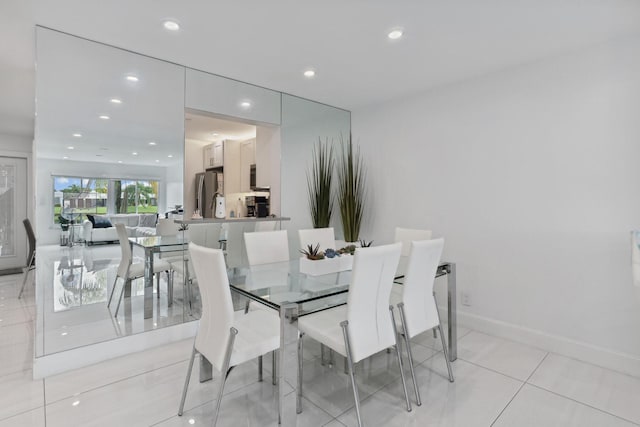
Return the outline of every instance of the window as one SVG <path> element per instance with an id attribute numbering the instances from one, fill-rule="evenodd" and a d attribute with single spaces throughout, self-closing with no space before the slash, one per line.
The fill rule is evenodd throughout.
<path id="1" fill-rule="evenodd" d="M 159 181 L 147 180 L 114 180 L 115 208 L 115 212 L 120 213 L 158 213 L 158 208 L 157 198 Z"/>
<path id="2" fill-rule="evenodd" d="M 86 219 L 86 214 L 127 213 L 158 213 L 158 193 L 159 181 L 151 180 L 133 180 L 78 177 L 53 176 L 53 208 L 54 223 L 60 223 L 60 217 L 69 221 L 81 222 Z"/>

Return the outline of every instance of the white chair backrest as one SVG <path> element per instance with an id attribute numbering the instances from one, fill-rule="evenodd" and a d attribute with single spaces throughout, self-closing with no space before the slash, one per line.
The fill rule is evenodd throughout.
<path id="1" fill-rule="evenodd" d="M 257 265 L 269 263 L 280 262 L 289 260 L 289 252 L 287 230 L 279 230 L 277 231 L 255 232 L 244 233 L 244 238 L 249 265 Z"/>
<path id="2" fill-rule="evenodd" d="M 300 249 L 306 250 L 309 244 L 314 246 L 320 244 L 319 249 L 323 251 L 328 248 L 337 249 L 336 246 L 334 229 L 331 227 L 325 228 L 304 229 L 298 231 L 300 244 Z"/>
<path id="3" fill-rule="evenodd" d="M 174 236 L 178 234 L 179 230 L 179 224 L 175 223 L 173 219 L 160 218 L 156 226 L 156 235 L 161 236 Z"/>
<path id="4" fill-rule="evenodd" d="M 640 249 L 638 246 L 640 243 L 640 231 L 636 230 L 631 231 L 631 243 L 632 265 L 632 273 L 633 281 L 635 286 L 640 288 Z"/>
<path id="5" fill-rule="evenodd" d="M 231 327 L 233 323 L 233 307 L 228 279 L 222 250 L 207 248 L 190 243 L 189 248 L 190 257 L 198 283 L 202 300 L 202 312 L 196 337 L 195 344 L 196 350 L 206 357 L 219 371 L 222 367 Z"/>
<path id="6" fill-rule="evenodd" d="M 255 224 L 254 232 L 272 231 L 276 230 L 277 221 L 256 221 Z"/>
<path id="7" fill-rule="evenodd" d="M 349 323 L 348 327 L 353 361 L 356 362 L 395 344 L 395 339 L 391 316 L 389 309 L 389 300 L 395 274 L 399 261 L 401 249 L 401 243 L 367 248 L 357 249 L 354 255 L 352 281 L 349 287 L 347 306 L 347 319 Z"/>
<path id="8" fill-rule="evenodd" d="M 119 277 L 126 277 L 128 269 L 132 262 L 132 251 L 131 247 L 126 230 L 125 224 L 118 223 L 120 224 L 115 224 L 121 250 L 121 260 L 118 268 L 117 273 Z"/>
<path id="9" fill-rule="evenodd" d="M 433 328 L 439 324 L 433 292 L 435 277 L 443 249 L 445 239 L 440 239 L 415 241 L 411 242 L 409 259 L 405 274 L 402 299 L 404 307 L 408 332 L 410 338 L 425 331 Z"/>
<path id="10" fill-rule="evenodd" d="M 410 252 L 411 241 L 427 240 L 431 239 L 432 235 L 432 231 L 430 230 L 412 229 L 396 227 L 395 231 L 395 235 L 394 242 L 398 242 L 402 243 L 402 256 L 408 256 Z"/>

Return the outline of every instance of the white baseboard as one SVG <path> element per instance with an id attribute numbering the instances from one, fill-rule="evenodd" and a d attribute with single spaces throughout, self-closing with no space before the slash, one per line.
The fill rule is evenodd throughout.
<path id="1" fill-rule="evenodd" d="M 83 367 L 128 354 L 142 351 L 195 336 L 198 322 L 193 321 L 143 333 L 137 334 L 77 348 L 35 358 L 33 365 L 33 379 L 39 379 L 71 370 Z"/>
<path id="2" fill-rule="evenodd" d="M 532 329 L 465 312 L 458 311 L 458 325 L 474 330 L 528 345 L 602 367 L 638 377 L 640 377 L 640 358 L 633 355 L 613 351 L 605 348 Z"/>

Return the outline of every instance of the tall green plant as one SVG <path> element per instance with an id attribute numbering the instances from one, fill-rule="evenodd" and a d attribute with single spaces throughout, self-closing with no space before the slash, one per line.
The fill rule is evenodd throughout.
<path id="1" fill-rule="evenodd" d="M 344 234 L 344 239 L 349 242 L 357 242 L 364 212 L 364 207 L 366 195 L 366 188 L 365 184 L 366 174 L 366 169 L 359 148 L 354 149 L 350 136 L 346 142 L 341 137 L 341 155 L 337 166 L 338 188 L 338 193 L 337 197 L 340 210 Z"/>
<path id="2" fill-rule="evenodd" d="M 327 139 L 324 143 L 319 139 L 318 144 L 313 147 L 312 155 L 313 161 L 311 171 L 307 173 L 308 195 L 309 207 L 314 228 L 324 228 L 329 226 L 333 209 L 333 205 L 334 201 L 332 191 L 332 184 L 334 164 L 333 146 Z"/>

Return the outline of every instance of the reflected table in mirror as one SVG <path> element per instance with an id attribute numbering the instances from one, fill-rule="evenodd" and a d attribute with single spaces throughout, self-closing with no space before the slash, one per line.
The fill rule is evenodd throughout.
<path id="1" fill-rule="evenodd" d="M 346 303 L 352 272 L 348 270 L 324 275 L 312 276 L 300 272 L 300 259 L 290 261 L 249 267 L 230 268 L 228 272 L 231 290 L 245 297 L 279 312 L 281 323 L 281 350 L 289 344 L 294 351 L 279 351 L 277 375 L 279 383 L 284 380 L 285 367 L 295 366 L 294 379 L 290 384 L 295 389 L 299 373 L 297 359 L 297 321 L 299 317 Z M 448 338 L 449 356 L 451 361 L 457 360 L 456 268 L 455 262 L 441 262 L 436 273 L 436 277 L 447 275 Z M 279 405 L 283 425 L 296 425 L 296 414 L 292 411 L 286 412 L 284 406 L 284 387 L 280 387 Z M 396 274 L 396 279 L 402 279 L 408 262 L 407 257 L 401 257 Z M 205 358 L 201 356 L 201 373 L 211 373 L 211 365 Z M 301 413 L 301 402 L 298 397 L 296 412 Z M 200 381 L 210 380 L 210 375 L 201 375 Z"/>
<path id="2" fill-rule="evenodd" d="M 145 256 L 144 259 L 144 319 L 153 317 L 153 274 L 154 253 L 183 251 L 187 248 L 188 240 L 180 233 L 175 236 L 158 236 L 136 237 L 130 237 L 129 240 L 132 245 L 143 248 Z"/>

